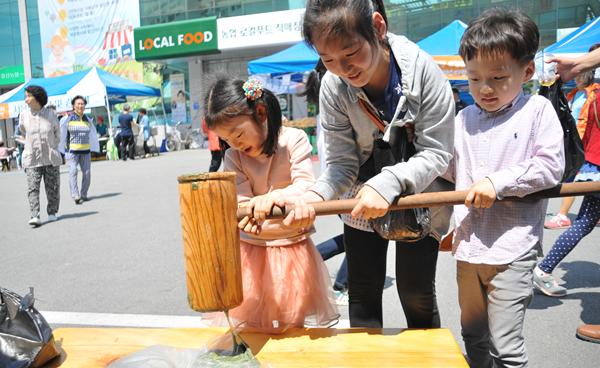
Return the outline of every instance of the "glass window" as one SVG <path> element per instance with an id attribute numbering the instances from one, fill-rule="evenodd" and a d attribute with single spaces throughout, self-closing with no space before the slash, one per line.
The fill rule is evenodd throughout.
<path id="1" fill-rule="evenodd" d="M 160 4 L 159 0 L 140 0 L 140 15 L 142 16 L 151 15 L 159 13 L 160 9 Z"/>

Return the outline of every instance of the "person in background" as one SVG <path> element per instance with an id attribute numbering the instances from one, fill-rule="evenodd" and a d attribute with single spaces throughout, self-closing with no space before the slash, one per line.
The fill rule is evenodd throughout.
<path id="1" fill-rule="evenodd" d="M 202 121 L 202 128 L 203 132 L 207 135 L 208 139 L 208 147 L 211 154 L 211 160 L 209 168 L 209 172 L 214 172 L 218 171 L 222 161 L 223 155 L 223 150 L 220 143 L 219 137 L 211 130 L 207 127 L 205 118 Z"/>
<path id="2" fill-rule="evenodd" d="M 62 162 L 58 147 L 60 140 L 60 128 L 55 113 L 43 106 L 47 105 L 48 97 L 46 91 L 40 86 L 31 85 L 25 88 L 25 102 L 30 109 L 22 111 L 19 117 L 18 131 L 24 140 L 24 148 L 22 160 L 22 164 L 27 175 L 28 191 L 28 197 L 30 209 L 30 219 L 28 224 L 35 228 L 41 225 L 40 214 L 39 194 L 42 178 L 44 181 L 47 199 L 47 207 L 48 221 L 57 221 L 60 202 L 60 173 L 59 168 Z"/>
<path id="3" fill-rule="evenodd" d="M 150 126 L 149 119 L 147 115 L 147 110 L 144 108 L 140 108 L 138 112 L 137 123 L 143 132 L 143 140 L 144 138 L 143 146 L 145 157 L 149 157 L 150 151 L 148 147 L 147 142 L 150 137 Z"/>
<path id="4" fill-rule="evenodd" d="M 134 153 L 135 149 L 133 132 L 132 127 L 133 118 L 130 112 L 131 108 L 129 104 L 124 104 L 122 113 L 120 114 L 118 118 L 120 130 L 119 136 L 120 138 L 119 150 L 120 154 L 120 158 L 124 161 L 126 161 L 128 156 L 133 160 L 134 158 Z"/>
<path id="5" fill-rule="evenodd" d="M 8 148 L 4 146 L 4 142 L 0 140 L 0 161 L 2 165 L 2 171 L 10 171 L 10 158 L 15 148 Z"/>
<path id="6" fill-rule="evenodd" d="M 577 124 L 577 129 L 582 139 L 586 130 L 589 113 L 589 108 L 595 100 L 600 88 L 600 84 L 594 82 L 594 76 L 595 70 L 593 69 L 581 73 L 575 77 L 576 87 L 566 95 L 572 115 Z M 559 213 L 554 216 L 545 222 L 544 227 L 548 229 L 563 229 L 571 226 L 571 221 L 567 216 L 570 209 L 575 201 L 575 197 L 564 197 L 561 202 Z M 590 52 L 600 47 L 600 44 L 596 44 L 589 48 Z M 574 178 L 566 178 L 565 182 L 573 182 Z"/>
<path id="7" fill-rule="evenodd" d="M 65 157 L 69 164 L 70 191 L 73 201 L 78 205 L 88 200 L 88 192 L 91 181 L 91 152 L 99 152 L 99 144 L 96 130 L 91 118 L 84 113 L 87 102 L 83 96 L 77 95 L 72 100 L 73 113 L 68 115 L 60 121 L 61 138 L 59 149 L 60 152 L 65 154 Z M 78 187 L 78 165 L 82 173 L 82 178 L 81 191 Z"/>
<path id="8" fill-rule="evenodd" d="M 600 67 L 600 48 L 599 48 L 580 56 L 576 58 L 562 57 L 553 57 L 546 60 L 547 63 L 555 62 L 557 66 L 557 77 L 566 82 L 572 79 L 577 75 L 585 71 Z"/>
<path id="9" fill-rule="evenodd" d="M 452 88 L 452 89 L 454 101 L 455 103 L 455 114 L 458 114 L 458 112 L 468 106 L 467 105 L 464 101 L 463 102 L 460 98 L 459 90 L 455 87 Z"/>
<path id="10" fill-rule="evenodd" d="M 107 136 L 108 130 L 107 132 L 107 127 L 104 123 L 104 119 L 102 116 L 98 116 L 97 119 L 96 125 L 96 129 L 98 136 L 99 137 L 103 137 Z"/>

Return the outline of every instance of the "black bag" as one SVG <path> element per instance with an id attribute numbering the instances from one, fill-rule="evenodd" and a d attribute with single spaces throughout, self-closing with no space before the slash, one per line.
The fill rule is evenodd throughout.
<path id="1" fill-rule="evenodd" d="M 383 216 L 370 221 L 374 231 L 384 239 L 408 242 L 416 242 L 428 236 L 431 230 L 431 217 L 429 208 L 416 208 L 412 209 L 389 211 Z M 359 171 L 359 180 L 364 181 L 380 173 L 383 167 L 395 165 L 397 163 L 406 161 L 417 152 L 414 145 L 408 141 L 406 127 L 393 126 L 391 131 L 389 143 L 380 138 L 374 141 L 373 153 L 369 160 L 362 165 Z M 381 130 L 382 122 L 378 115 L 369 108 L 367 104 L 359 100 L 360 105 L 369 116 L 375 125 Z"/>
<path id="2" fill-rule="evenodd" d="M 4 288 L 0 288 L 0 368 L 30 368 L 41 367 L 60 354 L 53 338 L 52 331 L 50 327 L 43 317 L 33 306 L 34 301 L 33 288 L 30 288 L 30 292 L 23 297 Z"/>
<path id="3" fill-rule="evenodd" d="M 576 123 L 571 113 L 566 97 L 562 91 L 562 81 L 559 79 L 549 87 L 543 86 L 539 88 L 539 94 L 549 99 L 558 115 L 563 131 L 565 162 L 565 170 L 561 182 L 575 176 L 583 164 L 585 160 L 584 150 L 583 145 L 578 133 Z"/>

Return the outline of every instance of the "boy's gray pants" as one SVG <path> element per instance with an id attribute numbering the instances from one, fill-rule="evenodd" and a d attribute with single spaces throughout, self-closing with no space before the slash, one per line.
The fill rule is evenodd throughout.
<path id="1" fill-rule="evenodd" d="M 59 166 L 47 165 L 49 166 L 43 166 L 25 169 L 27 177 L 28 189 L 28 198 L 30 209 L 30 214 L 31 218 L 40 216 L 40 206 L 39 197 L 42 178 L 43 178 L 47 199 L 47 212 L 49 215 L 58 213 L 60 198 L 60 170 Z"/>
<path id="2" fill-rule="evenodd" d="M 533 270 L 536 264 L 537 256 L 537 251 L 535 246 L 532 250 L 508 265 L 497 265 L 473 264 L 462 261 L 457 261 L 457 277 L 461 315 L 462 334 L 471 367 L 483 368 L 494 367 L 526 367 L 528 363 L 528 358 L 525 346 L 523 331 L 525 312 L 532 299 L 533 291 Z"/>
<path id="3" fill-rule="evenodd" d="M 72 199 L 83 198 L 87 198 L 88 191 L 91 181 L 91 153 L 86 153 L 82 154 L 76 153 L 67 153 L 66 156 L 69 166 L 70 191 Z M 82 177 L 81 192 L 78 188 L 78 164 L 82 172 Z"/>

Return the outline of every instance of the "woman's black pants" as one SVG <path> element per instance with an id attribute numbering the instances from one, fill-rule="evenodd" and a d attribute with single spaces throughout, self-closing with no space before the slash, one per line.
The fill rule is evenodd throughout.
<path id="1" fill-rule="evenodd" d="M 363 231 L 344 225 L 344 235 L 348 264 L 349 304 L 349 311 L 350 323 L 352 327 L 368 327 L 383 328 L 382 297 L 386 274 L 386 258 L 389 241 L 380 237 L 377 233 Z M 427 237 L 415 243 L 396 242 L 396 284 L 401 303 L 407 322 L 408 328 L 440 328 L 440 320 L 435 291 L 435 276 L 439 245 L 438 241 L 431 237 Z"/>

